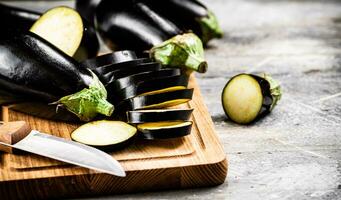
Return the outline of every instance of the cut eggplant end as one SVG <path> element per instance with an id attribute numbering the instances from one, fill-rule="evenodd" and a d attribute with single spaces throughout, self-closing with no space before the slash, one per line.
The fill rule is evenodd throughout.
<path id="1" fill-rule="evenodd" d="M 191 115 L 193 111 L 193 109 L 154 109 L 152 110 L 127 111 L 127 119 L 128 123 L 129 123 L 137 124 L 150 122 L 167 121 L 181 120 L 185 121 L 189 120 Z"/>
<path id="2" fill-rule="evenodd" d="M 246 124 L 250 123 L 256 119 L 262 107 L 263 99 L 262 90 L 257 80 L 250 75 L 246 74 L 241 74 L 232 78 L 226 85 L 223 90 L 222 97 L 222 102 L 224 110 L 227 116 L 234 122 L 242 124 Z"/>
<path id="3" fill-rule="evenodd" d="M 213 12 L 209 11 L 207 16 L 202 18 L 198 18 L 197 20 L 200 25 L 201 29 L 201 38 L 204 44 L 209 43 L 207 42 L 214 38 L 220 38 L 223 36 L 223 32 L 220 27 L 217 19 Z"/>
<path id="4" fill-rule="evenodd" d="M 200 73 L 205 73 L 207 70 L 207 63 L 204 58 L 204 52 L 203 45 L 199 37 L 192 33 L 185 33 L 187 34 L 178 35 L 166 41 L 161 44 L 154 47 L 150 50 L 150 57 L 155 59 L 158 62 L 165 66 L 174 67 L 178 67 L 186 69 L 190 71 L 196 71 Z"/>
<path id="5" fill-rule="evenodd" d="M 111 121 L 103 120 L 101 121 L 95 121 L 87 123 L 81 126 L 72 132 L 71 136 L 72 140 L 91 146 L 101 149 L 107 149 L 105 150 L 116 149 L 125 145 L 122 144 L 127 144 L 133 139 L 137 132 L 137 129 L 133 126 L 121 121 Z"/>
<path id="6" fill-rule="evenodd" d="M 151 139 L 149 140 L 156 139 L 164 139 L 177 138 L 185 136 L 190 134 L 191 133 L 192 123 L 191 121 L 165 121 L 161 122 L 145 123 L 137 125 L 137 131 L 141 133 L 140 136 L 145 139 Z"/>
<path id="7" fill-rule="evenodd" d="M 62 106 L 79 117 L 81 121 L 89 121 L 95 117 L 99 114 L 102 114 L 106 116 L 111 116 L 114 110 L 114 106 L 107 101 L 107 93 L 104 86 L 94 74 L 93 75 L 94 78 L 92 83 L 89 88 L 85 88 L 77 93 L 73 94 L 63 97 L 58 101 L 51 104 L 57 104 L 58 106 Z"/>
<path id="8" fill-rule="evenodd" d="M 263 73 L 260 77 L 264 79 L 269 83 L 270 88 L 270 94 L 272 98 L 272 102 L 270 107 L 270 111 L 272 111 L 275 106 L 276 106 L 278 102 L 281 98 L 282 94 L 281 88 L 279 82 L 271 77 L 270 75 Z"/>
<path id="9" fill-rule="evenodd" d="M 83 22 L 81 17 L 78 12 L 68 7 L 61 6 L 61 7 L 52 8 L 42 15 L 33 25 L 30 30 L 32 32 L 40 36 L 64 52 L 68 55 L 72 57 L 75 53 L 80 45 L 83 35 Z"/>

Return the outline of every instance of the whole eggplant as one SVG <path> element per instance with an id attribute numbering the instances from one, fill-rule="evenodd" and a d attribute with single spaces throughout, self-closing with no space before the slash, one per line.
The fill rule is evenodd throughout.
<path id="1" fill-rule="evenodd" d="M 41 13 L 36 12 L 11 6 L 3 5 L 5 4 L 0 4 L 0 18 L 1 24 L 4 29 L 15 29 L 21 31 L 25 31 L 29 30 L 36 20 L 40 19 Z M 87 20 L 83 18 L 83 25 L 84 29 L 83 36 L 81 43 L 77 51 L 74 56 L 77 60 L 85 60 L 86 58 L 90 58 L 94 57 L 98 54 L 99 50 L 99 41 L 95 29 Z"/>
<path id="2" fill-rule="evenodd" d="M 112 49 L 129 49 L 137 51 L 143 51 L 151 49 L 154 46 L 163 42 L 168 38 L 167 34 L 153 25 L 153 21 L 148 20 L 148 18 L 144 16 L 140 16 L 135 10 L 131 0 L 120 0 L 116 1 L 106 0 L 102 0 L 98 6 L 96 10 L 96 23 L 99 29 L 99 31 L 106 44 Z"/>
<path id="3" fill-rule="evenodd" d="M 31 32 L 18 32 L 8 29 L 1 32 L 0 37 L 0 87 L 2 91 L 19 96 L 18 102 L 44 102 L 46 105 L 52 103 L 62 106 L 79 117 L 82 121 L 87 121 L 93 118 L 99 113 L 110 116 L 113 111 L 113 106 L 106 101 L 107 93 L 104 87 L 93 72 L 88 69 L 42 38 Z"/>
<path id="4" fill-rule="evenodd" d="M 195 33 L 201 38 L 204 43 L 206 43 L 213 38 L 218 38 L 222 37 L 222 31 L 219 26 L 218 22 L 215 15 L 200 2 L 196 0 L 141 0 L 136 0 L 136 2 L 141 2 L 143 3 L 162 16 L 166 18 L 171 21 L 183 30 L 191 30 Z"/>

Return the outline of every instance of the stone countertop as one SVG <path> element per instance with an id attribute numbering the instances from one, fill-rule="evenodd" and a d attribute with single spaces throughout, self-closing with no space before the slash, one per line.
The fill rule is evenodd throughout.
<path id="1" fill-rule="evenodd" d="M 217 15 L 225 34 L 224 39 L 212 41 L 205 54 L 209 63 L 209 71 L 205 74 L 197 74 L 198 81 L 229 161 L 229 172 L 225 183 L 217 187 L 171 191 L 142 193 L 98 198 L 102 199 L 233 199 L 341 199 L 341 1 L 304 0 L 206 0 L 205 2 Z M 280 81 L 283 89 L 283 97 L 276 109 L 268 116 L 254 124 L 246 126 L 237 125 L 227 120 L 222 109 L 220 97 L 222 89 L 230 77 L 242 72 L 253 73 L 267 72 Z M 12 2 L 8 4 L 20 5 L 42 11 L 55 5 L 74 5 L 68 1 L 55 1 L 48 4 L 41 2 Z"/>

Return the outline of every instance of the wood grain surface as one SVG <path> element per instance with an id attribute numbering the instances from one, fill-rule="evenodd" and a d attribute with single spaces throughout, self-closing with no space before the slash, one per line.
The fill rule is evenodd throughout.
<path id="1" fill-rule="evenodd" d="M 0 176 L 0 193 L 1 199 L 31 199 L 54 198 L 119 193 L 164 189 L 169 188 L 183 188 L 215 185 L 223 183 L 227 174 L 227 164 L 225 154 L 215 133 L 212 121 L 205 105 L 194 77 L 191 77 L 189 87 L 195 88 L 193 99 L 186 107 L 194 108 L 192 119 L 194 123 L 191 134 L 183 138 L 161 141 L 150 141 L 140 140 L 128 148 L 110 154 L 120 161 L 127 173 L 127 177 L 121 178 L 99 173 L 95 171 L 74 166 L 62 164 L 42 157 L 24 153 L 19 155 L 5 154 L 1 155 Z M 69 139 L 70 134 L 78 125 L 51 121 L 38 118 L 13 111 L 6 107 L 2 111 L 3 121 L 24 120 L 34 129 Z"/>

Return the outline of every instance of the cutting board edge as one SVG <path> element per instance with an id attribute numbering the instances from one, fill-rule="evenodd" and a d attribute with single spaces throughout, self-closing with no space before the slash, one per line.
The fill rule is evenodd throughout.
<path id="1" fill-rule="evenodd" d="M 123 178 L 113 176 L 104 174 L 90 174 L 67 176 L 63 176 L 51 178 L 31 179 L 27 179 L 19 181 L 12 181 L 0 182 L 0 195 L 3 200 L 12 199 L 34 199 L 57 198 L 86 197 L 102 195 L 108 195 L 123 194 L 133 192 L 160 191 L 160 190 L 181 189 L 214 186 L 224 183 L 227 176 L 228 168 L 228 164 L 226 158 L 219 162 L 215 163 L 182 167 L 178 167 L 162 169 L 152 169 L 143 171 L 137 170 L 128 172 L 127 177 Z M 158 183 L 156 188 L 155 184 L 141 184 L 140 180 L 146 183 L 150 181 Z M 147 175 L 151 175 L 150 177 L 146 179 Z M 199 173 L 203 171 L 204 169 L 205 173 Z M 160 180 L 155 181 L 156 178 Z"/>

